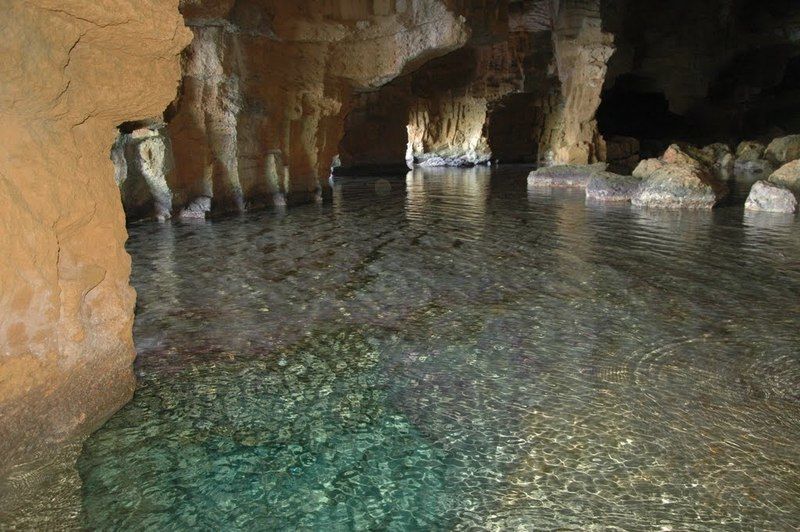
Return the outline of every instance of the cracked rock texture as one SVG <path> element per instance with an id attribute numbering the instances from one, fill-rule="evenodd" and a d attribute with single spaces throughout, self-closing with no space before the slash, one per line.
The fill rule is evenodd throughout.
<path id="1" fill-rule="evenodd" d="M 77 438 L 94 429 L 130 398 L 134 386 L 131 330 L 135 293 L 129 285 L 130 260 L 124 248 L 126 233 L 110 150 L 116 136 L 116 126 L 124 121 L 158 115 L 174 97 L 180 74 L 179 54 L 191 38 L 178 12 L 177 0 L 97 0 L 92 2 L 69 0 L 2 0 L 0 82 L 0 144 L 0 250 L 0 405 L 0 476 L 15 464 L 31 459 L 62 441 Z"/>

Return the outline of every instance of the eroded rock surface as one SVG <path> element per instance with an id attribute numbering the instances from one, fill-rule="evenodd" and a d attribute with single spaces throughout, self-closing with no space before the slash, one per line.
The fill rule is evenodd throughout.
<path id="1" fill-rule="evenodd" d="M 167 159 L 171 157 L 168 141 L 159 129 L 142 128 L 130 133 L 121 133 L 112 148 L 111 158 L 115 165 L 115 179 L 120 187 L 123 205 L 127 216 L 131 218 L 140 218 L 153 217 L 160 221 L 164 221 L 172 217 L 172 202 L 173 196 L 167 181 Z"/>
<path id="2" fill-rule="evenodd" d="M 121 179 L 123 168 L 112 163 L 108 153 L 115 141 L 116 127 L 123 122 L 159 115 L 174 97 L 180 74 L 179 53 L 190 42 L 175 0 L 98 0 L 93 2 L 32 0 L 3 2 L 0 23 L 3 57 L 0 68 L 0 117 L 2 121 L 0 163 L 0 249 L 4 250 L 0 268 L 0 381 L 0 475 L 14 465 L 40 455 L 62 442 L 92 431 L 131 397 L 134 385 L 132 366 L 134 352 L 131 335 L 135 294 L 129 285 L 130 260 L 123 246 L 126 238 L 123 212 L 115 179 Z M 119 163 L 119 146 L 112 152 Z"/>
<path id="3" fill-rule="evenodd" d="M 184 0 L 181 8 L 195 37 L 184 55 L 184 73 L 181 95 L 173 107 L 169 128 L 175 150 L 176 173 L 171 184 L 177 207 L 187 214 L 201 211 L 206 198 L 211 198 L 214 210 L 243 210 L 249 205 L 312 201 L 328 188 L 330 168 L 343 133 L 345 118 L 353 107 L 355 91 L 372 91 L 427 61 L 463 46 L 469 37 L 466 22 L 456 9 L 443 0 L 368 3 L 266 0 L 247 0 L 226 3 Z"/>

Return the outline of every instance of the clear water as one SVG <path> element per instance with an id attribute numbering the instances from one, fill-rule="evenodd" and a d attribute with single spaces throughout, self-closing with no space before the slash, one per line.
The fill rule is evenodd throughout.
<path id="1" fill-rule="evenodd" d="M 344 180 L 336 185 L 333 203 L 195 224 L 148 224 L 131 227 L 129 247 L 139 297 L 136 326 L 138 390 L 135 399 L 86 442 L 78 463 L 84 524 L 91 529 L 228 530 L 606 529 L 795 529 L 800 523 L 800 226 L 794 217 L 744 214 L 740 206 L 704 212 L 637 211 L 629 206 L 586 206 L 581 192 L 526 190 L 524 168 L 491 173 L 485 169 L 417 172 L 389 180 Z"/>

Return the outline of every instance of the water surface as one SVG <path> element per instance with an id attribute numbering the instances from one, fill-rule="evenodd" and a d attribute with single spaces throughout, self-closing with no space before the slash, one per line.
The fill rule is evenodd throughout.
<path id="1" fill-rule="evenodd" d="M 800 227 L 794 217 L 744 213 L 736 205 L 711 212 L 646 212 L 626 206 L 586 206 L 582 192 L 526 189 L 524 168 L 491 172 L 487 169 L 418 171 L 393 179 L 343 179 L 335 185 L 334 202 L 201 223 L 142 224 L 129 228 L 137 302 L 138 389 L 135 399 L 86 442 L 79 464 L 85 525 L 92 529 L 231 530 L 597 529 L 792 529 L 800 524 L 800 304 Z"/>

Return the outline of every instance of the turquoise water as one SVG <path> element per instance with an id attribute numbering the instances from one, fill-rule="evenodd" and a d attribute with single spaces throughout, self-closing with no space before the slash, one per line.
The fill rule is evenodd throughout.
<path id="1" fill-rule="evenodd" d="M 137 293 L 138 388 L 134 400 L 87 441 L 78 462 L 83 525 L 92 529 L 205 530 L 421 530 L 468 529 L 513 530 L 618 528 L 632 530 L 792 529 L 800 525 L 800 226 L 794 217 L 746 214 L 737 206 L 702 213 L 639 211 L 627 206 L 586 206 L 582 192 L 526 190 L 525 169 L 427 170 L 388 180 L 344 179 L 335 185 L 333 202 L 201 223 L 142 224 L 129 228 Z"/>

